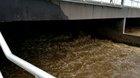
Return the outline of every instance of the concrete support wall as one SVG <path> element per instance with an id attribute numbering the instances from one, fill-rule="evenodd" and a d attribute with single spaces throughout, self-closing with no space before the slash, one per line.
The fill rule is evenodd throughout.
<path id="1" fill-rule="evenodd" d="M 3 21 L 27 21 L 31 20 L 29 21 L 42 20 L 60 20 L 67 19 L 67 18 L 64 14 L 60 7 L 57 5 L 50 2 L 47 1 L 49 0 L 0 0 L 0 22 Z"/>
<path id="2" fill-rule="evenodd" d="M 124 30 L 125 27 L 124 26 L 128 25 L 139 26 L 140 28 L 140 23 L 138 22 L 140 19 L 140 18 L 130 18 L 122 19 L 124 18 L 120 19 L 112 19 L 107 21 L 110 21 L 110 24 L 109 22 L 106 24 L 102 22 L 103 25 L 107 25 L 105 28 L 100 26 L 96 32 L 98 35 L 95 35 L 99 38 L 104 39 L 109 39 L 116 42 L 125 43 L 130 45 L 139 46 L 140 46 L 140 37 L 139 36 L 129 35 L 125 33 L 124 35 L 125 30 L 124 32 L 125 28 Z M 113 23 L 112 21 L 113 24 L 111 24 L 111 20 L 117 21 Z"/>
<path id="3" fill-rule="evenodd" d="M 61 7 L 61 8 L 66 16 L 68 16 L 69 19 L 94 19 L 109 18 L 117 18 L 132 17 L 140 17 L 140 9 L 136 8 L 124 7 L 117 7 L 103 6 L 99 5 L 101 6 L 89 4 L 76 3 L 68 2 L 59 2 L 58 6 L 59 4 Z"/>
<path id="4" fill-rule="evenodd" d="M 140 9 L 124 7 L 123 8 L 115 7 L 100 6 L 85 4 L 73 3 L 65 2 L 61 2 L 55 3 L 58 5 L 56 5 L 52 3 L 48 3 L 43 0 L 40 1 L 36 0 L 27 0 L 29 1 L 21 0 L 14 0 L 10 2 L 7 2 L 10 0 L 2 0 L 0 1 L 4 3 L 0 3 L 0 21 L 21 21 L 26 20 L 26 21 L 30 20 L 34 21 L 35 20 L 63 20 L 68 18 L 69 19 L 76 19 L 80 20 L 80 21 L 74 20 L 76 21 L 59 21 L 55 22 L 53 21 L 35 22 L 26 22 L 28 23 L 22 22 L 23 23 L 18 22 L 14 22 L 15 27 L 11 26 L 10 28 L 11 24 L 5 22 L 5 23 L 0 25 L 0 30 L 5 32 L 9 31 L 13 33 L 21 32 L 21 34 L 17 34 L 20 35 L 22 34 L 21 30 L 23 31 L 23 34 L 30 32 L 30 28 L 31 30 L 35 27 L 31 27 L 31 25 L 38 25 L 39 28 L 36 28 L 35 31 L 43 31 L 41 30 L 37 30 L 44 27 L 48 26 L 48 29 L 47 31 L 45 28 L 44 28 L 44 32 L 48 31 L 50 30 L 49 27 L 52 27 L 53 32 L 57 32 L 53 29 L 56 28 L 58 32 L 62 32 L 62 31 L 63 27 L 65 30 L 63 30 L 65 33 L 65 31 L 72 32 L 73 36 L 74 35 L 79 33 L 76 32 L 83 31 L 87 32 L 91 34 L 95 34 L 97 36 L 112 39 L 119 42 L 123 42 L 139 44 L 140 46 L 140 42 L 136 41 L 138 40 L 140 41 L 138 37 L 134 37 L 124 34 L 123 34 L 125 26 L 125 17 L 127 20 L 128 16 L 130 18 L 140 17 Z M 85 20 L 81 20 L 79 19 L 87 19 Z M 51 26 L 55 25 L 54 26 L 54 27 Z M 44 23 L 45 25 L 42 24 Z"/>
<path id="5" fill-rule="evenodd" d="M 88 35 L 92 35 L 94 37 L 100 38 L 113 40 L 113 41 L 117 42 L 128 43 L 126 44 L 136 45 L 140 46 L 140 37 L 127 35 L 128 34 L 123 34 L 123 28 L 124 19 L 122 18 L 116 18 L 112 19 L 101 19 L 83 20 L 79 20 L 81 21 L 76 20 L 60 21 L 31 21 L 9 22 L 5 22 L 0 24 L 0 29 L 5 36 L 11 38 L 6 38 L 10 40 L 9 42 L 13 40 L 18 44 L 19 43 L 15 40 L 18 40 L 26 38 L 33 36 L 38 37 L 39 34 L 44 33 L 48 34 L 52 33 L 56 33 L 56 34 L 60 35 L 60 33 L 69 33 L 74 37 L 78 37 L 78 36 L 81 32 L 85 32 Z M 9 39 L 12 38 L 11 40 Z M 37 26 L 34 26 L 35 25 Z"/>

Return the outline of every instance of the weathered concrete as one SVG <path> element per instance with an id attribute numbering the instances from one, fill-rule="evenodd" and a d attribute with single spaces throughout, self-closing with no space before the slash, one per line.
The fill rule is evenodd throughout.
<path id="1" fill-rule="evenodd" d="M 48 0 L 0 0 L 0 21 L 14 21 L 29 20 L 58 20 L 67 19 L 67 18 L 62 11 L 60 7 L 52 3 L 47 1 Z"/>
<path id="2" fill-rule="evenodd" d="M 140 9 L 136 8 L 124 7 L 115 7 L 100 5 L 87 4 L 77 3 L 59 1 L 55 4 L 51 2 L 48 2 L 48 0 L 0 0 L 3 3 L 0 3 L 0 21 L 12 21 L 29 20 L 53 20 L 70 19 L 94 19 L 111 18 L 116 18 L 133 17 L 140 17 Z"/>
<path id="3" fill-rule="evenodd" d="M 27 0 L 29 1 L 21 0 L 16 0 L 8 2 L 10 0 L 4 0 L 2 4 L 1 2 L 0 9 L 2 12 L 0 12 L 0 21 L 21 21 L 21 22 L 16 22 L 10 23 L 6 22 L 0 25 L 0 30 L 6 32 L 7 35 L 7 32 L 17 34 L 15 37 L 14 35 L 15 39 L 17 36 L 23 38 L 24 36 L 22 35 L 30 34 L 37 31 L 37 32 L 41 31 L 42 33 L 42 28 L 44 32 L 49 31 L 50 31 L 49 27 L 51 27 L 52 32 L 72 32 L 72 35 L 77 36 L 76 34 L 79 34 L 79 31 L 83 31 L 87 32 L 91 34 L 94 33 L 94 35 L 101 36 L 108 38 L 112 38 L 113 40 L 117 40 L 116 39 L 120 42 L 125 42 L 128 40 L 124 40 L 128 38 L 131 39 L 129 35 L 129 37 L 123 34 L 125 31 L 125 24 L 126 26 L 131 25 L 140 25 L 139 21 L 140 15 L 140 9 L 136 8 L 124 7 L 124 8 L 105 6 L 99 6 L 88 4 L 73 3 L 67 2 L 56 2 L 56 4 L 48 2 L 44 0 Z M 56 21 L 58 22 L 50 21 L 46 21 L 38 22 L 40 21 L 28 22 L 22 22 L 22 21 L 32 20 L 60 20 L 63 19 L 85 19 L 87 20 L 73 21 Z M 137 43 L 138 37 L 132 37 L 137 39 L 129 40 L 128 41 L 128 43 L 133 43 L 140 44 L 138 41 Z M 33 27 L 30 25 L 38 25 L 38 27 Z M 48 29 L 44 28 L 44 27 L 48 26 Z M 10 27 L 11 24 L 15 26 Z M 32 32 L 30 31 L 31 29 L 32 31 Z M 126 22 L 125 20 L 126 17 Z M 137 41 L 132 41 L 135 40 Z M 22 24 L 22 28 L 21 26 Z M 58 26 L 59 24 L 59 28 Z"/>
<path id="4" fill-rule="evenodd" d="M 132 17 L 140 17 L 140 10 L 139 8 L 123 7 L 113 7 L 101 5 L 99 6 L 100 5 L 86 4 L 80 3 L 64 2 L 59 2 L 58 6 L 59 5 L 60 5 L 62 9 L 65 14 L 66 15 L 67 15 L 69 19 L 95 19 L 110 18 L 117 18 Z"/>
<path id="5" fill-rule="evenodd" d="M 136 8 L 124 7 L 114 7 L 101 5 L 85 4 L 79 3 L 65 2 L 61 1 L 63 2 L 57 0 L 56 4 L 52 3 L 53 2 L 48 2 L 48 0 L 0 0 L 1 1 L 0 6 L 0 21 L 13 21 L 30 20 L 53 20 L 70 19 L 93 19 L 110 18 L 116 18 L 133 17 L 140 17 L 140 9 Z"/>

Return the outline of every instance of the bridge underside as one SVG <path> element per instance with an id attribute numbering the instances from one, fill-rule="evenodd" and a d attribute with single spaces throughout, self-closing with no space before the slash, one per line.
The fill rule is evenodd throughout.
<path id="1" fill-rule="evenodd" d="M 44 2 L 44 0 L 40 1 L 34 1 L 32 0 L 28 2 L 29 1 L 25 1 L 25 2 L 21 0 L 21 2 L 19 1 L 20 4 L 17 4 L 18 1 L 14 3 L 16 4 L 14 5 L 13 6 L 11 1 L 10 3 L 12 4 L 7 4 L 7 1 L 9 0 L 5 0 L 5 1 L 6 5 L 1 5 L 0 6 L 0 10 L 3 10 L 0 14 L 0 21 L 22 21 L 26 21 L 30 20 L 31 23 L 27 23 L 23 24 L 24 22 L 22 23 L 14 22 L 15 28 L 17 33 L 17 31 L 19 27 L 19 32 L 21 32 L 21 27 L 18 26 L 22 26 L 23 27 L 22 31 L 25 27 L 25 31 L 30 31 L 27 29 L 34 28 L 34 27 L 29 26 L 33 24 L 37 25 L 38 24 L 39 26 L 45 29 L 45 33 L 47 31 L 46 28 L 44 28 L 46 25 L 49 27 L 53 25 L 56 26 L 51 29 L 58 28 L 61 30 L 62 27 L 63 28 L 68 31 L 70 30 L 76 32 L 75 29 L 78 30 L 82 30 L 90 32 L 94 32 L 97 36 L 105 38 L 110 38 L 114 40 L 115 41 L 129 43 L 135 45 L 140 45 L 140 38 L 138 32 L 139 34 L 140 22 L 139 24 L 140 16 L 140 9 L 136 8 L 124 7 L 116 7 L 97 5 L 86 4 L 67 2 L 53 2 L 56 4 L 48 3 Z M 3 23 L 0 27 L 0 30 L 3 31 L 3 26 L 4 28 L 6 27 L 9 29 L 14 29 L 14 26 L 10 27 L 11 25 L 7 22 L 7 24 L 3 25 Z M 48 20 L 80 20 L 80 22 L 78 21 L 63 21 L 60 23 L 59 21 L 55 22 L 51 22 L 45 21 Z M 45 20 L 43 23 L 45 23 L 45 26 L 43 24 L 39 23 L 35 23 L 38 21 L 36 20 Z M 136 33 L 132 31 L 138 31 L 137 34 L 134 34 Z M 9 30 L 14 32 L 16 31 L 14 30 Z M 68 23 L 66 24 L 62 24 L 62 22 L 64 23 Z M 61 27 L 60 26 L 61 24 L 63 26 Z M 7 5 L 8 5 L 7 9 L 6 6 Z M 32 21 L 36 21 L 36 22 L 32 22 Z M 81 27 L 81 23 L 82 21 L 82 25 Z M 58 26 L 59 25 L 59 27 L 55 27 Z M 8 30 L 4 31 L 7 32 L 7 31 Z M 34 4 L 31 3 L 33 2 Z M 35 28 L 38 29 L 40 28 Z M 136 29 L 138 30 L 133 30 Z M 55 32 L 57 31 L 52 31 Z M 58 31 L 61 32 L 63 31 Z M 50 9 L 51 7 L 51 11 Z"/>
<path id="2" fill-rule="evenodd" d="M 99 19 L 81 20 L 77 20 L 59 21 L 27 21 L 9 22 L 4 22 L 0 24 L 0 30 L 6 35 L 7 33 L 7 37 L 9 36 L 14 39 L 11 40 L 20 40 L 19 38 L 23 39 L 34 35 L 31 34 L 37 33 L 38 34 L 42 32 L 43 33 L 66 33 L 64 32 L 69 33 L 73 35 L 73 37 L 77 37 L 80 33 L 81 31 L 86 33 L 87 34 L 93 36 L 91 35 L 98 37 L 96 38 L 106 39 L 110 39 L 116 42 L 121 42 L 129 44 L 134 45 L 140 46 L 140 36 L 136 35 L 131 35 L 136 33 L 129 32 L 131 31 L 129 30 L 136 29 L 140 28 L 139 18 L 131 18 L 127 19 L 121 18 L 109 18 L 107 19 Z M 137 31 L 139 32 L 138 29 Z M 37 26 L 34 26 L 35 25 Z"/>
<path id="3" fill-rule="evenodd" d="M 60 3 L 55 3 L 58 4 L 60 6 L 66 16 L 68 16 L 69 19 L 95 19 L 110 18 L 124 18 L 128 17 L 129 18 L 134 18 L 138 17 L 136 18 L 140 17 L 140 9 L 138 8 L 122 6 L 123 7 L 108 6 L 101 5 L 85 4 L 80 3 L 66 2 L 58 2 Z"/>
<path id="4" fill-rule="evenodd" d="M 59 2 L 59 4 L 57 3 L 61 8 L 66 16 L 71 20 L 84 19 L 82 20 L 88 19 L 92 19 L 95 24 L 96 30 L 101 36 L 99 37 L 104 37 L 113 39 L 114 41 L 128 43 L 135 45 L 140 45 L 140 36 L 139 38 L 140 30 L 140 22 L 139 24 L 140 18 L 140 10 L 139 8 L 129 7 L 121 6 L 123 7 L 109 6 L 100 5 L 86 4 L 82 3 L 64 2 Z M 97 20 L 101 20 L 99 21 L 97 22 Z M 94 22 L 95 20 L 96 22 Z"/>

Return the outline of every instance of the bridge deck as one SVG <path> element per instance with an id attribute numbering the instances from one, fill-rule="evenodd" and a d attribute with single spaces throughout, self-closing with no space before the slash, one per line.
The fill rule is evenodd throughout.
<path id="1" fill-rule="evenodd" d="M 103 5 L 86 4 L 82 3 L 70 2 L 59 2 L 58 4 L 61 8 L 66 16 L 68 16 L 69 19 L 94 19 L 109 18 L 118 18 L 133 17 L 140 17 L 140 10 L 139 8 L 129 7 L 125 7 L 117 8 L 119 7 L 114 7 L 112 6 L 114 5 L 110 5 L 113 7 Z"/>

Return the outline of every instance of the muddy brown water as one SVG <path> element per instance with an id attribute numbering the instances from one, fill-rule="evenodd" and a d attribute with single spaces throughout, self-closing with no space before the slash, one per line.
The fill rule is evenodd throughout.
<path id="1" fill-rule="evenodd" d="M 130 35 L 136 36 L 140 36 L 140 27 L 136 27 L 134 28 L 126 28 L 126 33 Z"/>
<path id="2" fill-rule="evenodd" d="M 119 43 L 114 43 L 110 41 L 106 40 L 95 39 L 95 40 L 90 38 L 89 36 L 85 37 L 77 38 L 78 39 L 69 40 L 69 37 L 65 36 L 67 37 L 60 36 L 49 41 L 45 36 L 41 36 L 41 37 L 34 39 L 29 39 L 23 42 L 22 44 L 22 48 L 20 48 L 21 53 L 20 57 L 28 61 L 44 70 L 49 73 L 57 77 L 58 78 L 139 78 L 140 76 L 140 49 L 139 47 L 129 46 L 125 44 Z M 17 66 L 10 62 L 8 62 L 7 65 L 3 65 L 2 71 L 5 78 L 34 78 L 33 76 L 28 73 Z"/>

